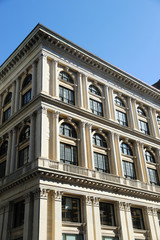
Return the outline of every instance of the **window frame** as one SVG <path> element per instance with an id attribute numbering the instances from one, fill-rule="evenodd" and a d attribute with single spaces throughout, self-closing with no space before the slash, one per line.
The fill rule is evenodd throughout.
<path id="1" fill-rule="evenodd" d="M 81 202 L 81 198 L 77 197 L 69 196 L 62 196 L 62 222 L 80 223 L 82 222 L 82 211 L 81 206 L 82 206 Z M 70 208 L 71 206 L 70 212 L 69 210 L 68 213 L 70 216 L 66 216 L 67 212 L 67 210 L 65 209 L 69 209 L 68 207 L 66 208 L 67 204 L 66 206 L 67 198 L 68 200 L 68 204 L 71 204 Z M 77 215 L 77 219 L 76 216 L 74 220 L 74 215 Z M 74 202 L 77 206 L 77 209 L 76 206 L 74 204 Z M 70 220 L 67 220 L 68 219 Z"/>
<path id="2" fill-rule="evenodd" d="M 116 222 L 115 213 L 114 204 L 106 202 L 101 201 L 99 204 L 100 218 L 101 225 L 108 226 L 116 226 Z M 103 213 L 103 215 L 107 217 L 105 217 L 107 219 L 106 220 L 102 219 L 105 218 L 103 217 L 102 218 L 102 213 L 101 213 L 102 211 L 106 213 Z M 110 213 L 109 211 L 107 212 L 105 211 L 106 209 L 106 207 L 110 207 Z M 110 221 L 108 225 L 108 223 L 109 217 L 111 219 L 111 223 Z M 105 210 L 102 208 L 102 204 L 104 208 L 105 206 Z"/>
<path id="3" fill-rule="evenodd" d="M 131 207 L 131 215 L 133 227 L 134 229 L 138 229 L 145 230 L 144 220 L 143 216 L 143 212 L 141 208 Z M 133 216 L 133 211 L 139 211 L 140 215 L 140 218 L 137 224 L 135 226 L 134 222 L 135 223 Z M 138 219 L 136 216 L 135 220 Z"/>

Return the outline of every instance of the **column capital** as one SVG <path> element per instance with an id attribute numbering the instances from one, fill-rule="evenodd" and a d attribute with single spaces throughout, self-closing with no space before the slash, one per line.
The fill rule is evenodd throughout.
<path id="1" fill-rule="evenodd" d="M 27 193 L 24 195 L 25 203 L 25 204 L 30 202 L 31 196 L 31 192 Z"/>
<path id="2" fill-rule="evenodd" d="M 152 211 L 153 211 L 153 215 L 156 216 L 157 216 L 157 213 L 159 209 L 157 208 L 153 208 Z"/>
<path id="3" fill-rule="evenodd" d="M 125 203 L 125 210 L 128 212 L 130 212 L 131 203 Z"/>
<path id="4" fill-rule="evenodd" d="M 53 116 L 54 114 L 55 118 L 59 118 L 59 116 L 60 112 L 56 111 L 54 113 L 53 111 Z"/>
<path id="5" fill-rule="evenodd" d="M 99 204 L 100 198 L 96 197 L 93 197 L 93 203 L 95 207 L 99 207 Z"/>
<path id="6" fill-rule="evenodd" d="M 84 128 L 85 128 L 86 122 L 82 121 L 81 122 L 81 127 Z"/>
<path id="7" fill-rule="evenodd" d="M 144 212 L 148 215 L 152 215 L 153 208 L 151 207 L 146 207 Z"/>
<path id="8" fill-rule="evenodd" d="M 42 188 L 38 188 L 33 191 L 34 197 L 36 199 L 46 199 L 47 201 L 48 193 L 49 193 L 49 189 Z"/>
<path id="9" fill-rule="evenodd" d="M 87 123 L 87 125 L 89 129 L 89 130 L 93 130 L 92 129 L 93 124 Z"/>
<path id="10" fill-rule="evenodd" d="M 62 191 L 55 191 L 54 193 L 54 197 L 55 201 L 62 201 L 62 197 L 63 193 Z"/>
<path id="11" fill-rule="evenodd" d="M 119 207 L 120 211 L 124 211 L 125 209 L 125 202 L 118 202 Z"/>
<path id="12" fill-rule="evenodd" d="M 91 196 L 84 196 L 84 198 L 86 205 L 91 206 L 92 204 L 93 197 Z"/>

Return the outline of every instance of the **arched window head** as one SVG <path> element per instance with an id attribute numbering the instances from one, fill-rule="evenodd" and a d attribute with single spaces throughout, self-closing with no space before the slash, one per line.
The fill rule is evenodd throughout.
<path id="1" fill-rule="evenodd" d="M 120 146 L 121 150 L 121 154 L 122 153 L 126 155 L 132 156 L 133 154 L 131 149 L 129 145 L 123 142 L 122 142 Z"/>
<path id="2" fill-rule="evenodd" d="M 137 107 L 137 113 L 142 116 L 146 116 L 146 115 L 143 109 L 139 107 Z"/>
<path id="3" fill-rule="evenodd" d="M 125 107 L 125 105 L 123 101 L 118 97 L 115 97 L 115 102 L 118 106 L 123 107 Z"/>
<path id="4" fill-rule="evenodd" d="M 8 145 L 8 141 L 4 141 L 0 147 L 0 156 L 7 154 Z"/>
<path id="5" fill-rule="evenodd" d="M 24 80 L 22 85 L 22 89 L 24 89 L 28 84 L 29 86 L 29 82 L 30 83 L 32 79 L 32 75 L 30 74 L 26 76 Z"/>
<path id="6" fill-rule="evenodd" d="M 4 102 L 4 106 L 5 106 L 9 103 L 11 102 L 12 94 L 10 91 L 5 98 Z"/>
<path id="7" fill-rule="evenodd" d="M 98 96 L 101 96 L 101 93 L 99 89 L 95 86 L 94 85 L 90 85 L 89 87 L 89 91 L 94 94 Z"/>
<path id="8" fill-rule="evenodd" d="M 19 139 L 19 143 L 20 143 L 28 139 L 30 135 L 30 128 L 31 127 L 27 126 L 23 128 L 20 134 Z"/>
<path id="9" fill-rule="evenodd" d="M 64 135 L 65 136 L 70 137 L 77 138 L 77 134 L 75 129 L 71 124 L 67 123 L 65 123 L 65 122 L 61 124 L 60 129 L 60 134 Z"/>
<path id="10" fill-rule="evenodd" d="M 106 148 L 107 146 L 105 139 L 101 134 L 95 133 L 93 136 L 93 144 L 97 146 L 104 147 Z"/>
<path id="11" fill-rule="evenodd" d="M 63 71 L 62 70 L 59 74 L 60 78 L 61 79 L 66 82 L 68 82 L 73 84 L 74 83 L 72 77 L 67 73 Z"/>
<path id="12" fill-rule="evenodd" d="M 145 151 L 145 158 L 147 162 L 155 163 L 155 160 L 153 154 L 149 151 Z"/>

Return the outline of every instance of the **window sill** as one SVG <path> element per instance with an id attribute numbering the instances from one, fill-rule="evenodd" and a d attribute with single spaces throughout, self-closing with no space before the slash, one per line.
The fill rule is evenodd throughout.
<path id="1" fill-rule="evenodd" d="M 69 227 L 73 226 L 71 227 L 75 226 L 73 227 L 79 227 L 87 225 L 85 224 L 87 223 L 83 223 L 71 222 L 62 222 L 62 226 L 71 226 Z"/>
<path id="2" fill-rule="evenodd" d="M 101 225 L 101 229 L 106 230 L 113 230 L 113 231 L 117 229 L 117 226 L 113 226 L 105 225 Z"/>

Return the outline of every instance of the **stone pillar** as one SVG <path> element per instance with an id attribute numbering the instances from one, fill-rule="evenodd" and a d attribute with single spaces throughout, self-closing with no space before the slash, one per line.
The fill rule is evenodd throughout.
<path id="1" fill-rule="evenodd" d="M 11 157 L 11 149 L 12 145 L 11 147 L 12 139 L 12 131 L 9 132 L 8 144 L 7 155 L 6 166 L 6 170 L 5 175 L 8 175 L 10 171 Z"/>
<path id="2" fill-rule="evenodd" d="M 149 176 L 148 175 L 148 171 L 146 163 L 145 154 L 144 149 L 144 145 L 142 142 L 140 145 L 141 154 L 142 158 L 141 157 L 144 171 L 144 181 L 148 183 L 150 183 Z"/>
<path id="3" fill-rule="evenodd" d="M 3 221 L 4 209 L 4 208 L 5 207 L 1 206 L 0 211 L 0 239 L 2 239 L 3 229 L 3 223 L 4 225 Z"/>
<path id="4" fill-rule="evenodd" d="M 94 236 L 95 238 L 93 239 L 100 240 L 102 239 L 101 230 L 100 216 L 99 203 L 99 198 L 94 198 L 93 201 L 93 216 L 94 232 Z"/>
<path id="5" fill-rule="evenodd" d="M 85 122 L 81 122 L 81 130 L 80 128 L 81 132 L 81 163 L 83 167 L 88 168 L 87 156 L 86 143 L 86 130 L 85 128 L 86 124 Z"/>
<path id="6" fill-rule="evenodd" d="M 34 194 L 34 202 L 33 219 L 33 230 L 32 239 L 37 240 L 47 240 L 47 204 L 48 190 L 46 189 L 37 189 Z"/>
<path id="7" fill-rule="evenodd" d="M 89 100 L 88 85 L 88 77 L 87 76 L 83 76 L 84 84 L 84 104 L 86 109 L 89 110 L 90 110 Z"/>
<path id="8" fill-rule="evenodd" d="M 62 192 L 58 191 L 55 191 L 53 199 L 53 206 L 54 204 L 53 211 L 53 226 L 52 239 L 55 240 L 62 239 Z"/>
<path id="9" fill-rule="evenodd" d="M 133 110 L 132 108 L 134 120 L 135 125 L 135 129 L 138 130 L 139 130 L 139 125 L 138 121 L 137 110 L 136 99 L 133 99 Z"/>
<path id="10" fill-rule="evenodd" d="M 127 98 L 128 102 L 128 106 L 129 110 L 128 112 L 129 118 L 129 122 L 128 120 L 129 126 L 133 129 L 137 128 L 135 126 L 134 116 L 132 104 L 131 97 L 129 97 Z"/>
<path id="11" fill-rule="evenodd" d="M 155 128 L 156 133 L 156 137 L 160 138 L 158 137 L 160 137 L 160 132 L 157 119 L 156 111 L 154 108 L 152 113 L 153 115 L 153 121 Z"/>
<path id="12" fill-rule="evenodd" d="M 149 120 L 149 124 L 151 132 L 151 135 L 154 137 L 156 137 L 156 132 L 155 125 L 153 119 L 153 115 L 152 108 L 150 107 L 148 108 Z"/>
<path id="13" fill-rule="evenodd" d="M 2 122 L 2 94 L 0 94 L 0 125 Z"/>
<path id="14" fill-rule="evenodd" d="M 160 240 L 160 229 L 158 217 L 157 210 L 159 209 L 153 208 L 153 219 L 155 227 L 156 235 L 157 238 L 155 239 Z"/>
<path id="15" fill-rule="evenodd" d="M 23 236 L 23 240 L 33 239 L 32 238 L 32 227 L 33 221 L 32 223 L 33 219 L 33 201 L 32 197 L 30 193 L 29 193 L 25 195 L 25 209 L 24 224 Z"/>
<path id="16" fill-rule="evenodd" d="M 86 240 L 92 240 L 96 239 L 94 237 L 94 232 L 93 217 L 93 212 L 92 208 L 93 210 L 92 203 L 92 197 L 90 196 L 85 196 L 84 200 L 85 202 L 85 214 L 86 230 Z"/>
<path id="17" fill-rule="evenodd" d="M 142 162 L 140 154 L 140 143 L 138 142 L 134 142 L 134 147 L 136 155 L 137 164 L 138 178 L 139 180 L 144 182 L 145 180 L 144 175 Z"/>
<path id="18" fill-rule="evenodd" d="M 53 160 L 60 161 L 60 150 L 59 135 L 59 112 L 54 112 L 53 115 Z"/>
<path id="19" fill-rule="evenodd" d="M 157 238 L 155 228 L 154 222 L 153 218 L 152 209 L 151 207 L 146 207 L 145 211 L 144 212 L 146 216 L 148 225 L 148 229 L 150 229 L 151 240 L 157 240 Z"/>
<path id="20" fill-rule="evenodd" d="M 37 78 L 37 63 L 35 60 L 32 65 L 32 87 L 31 98 L 34 98 L 36 96 L 36 92 Z"/>
<path id="21" fill-rule="evenodd" d="M 4 211 L 3 226 L 2 239 L 7 240 L 9 239 L 9 232 L 10 218 L 9 214 L 10 212 L 10 205 L 9 203 L 5 206 Z"/>
<path id="22" fill-rule="evenodd" d="M 46 55 L 42 53 L 41 56 L 41 91 L 43 92 L 47 92 L 48 94 L 48 85 L 47 87 L 48 82 L 46 78 L 46 69 L 47 61 L 47 57 Z"/>
<path id="23" fill-rule="evenodd" d="M 12 143 L 11 156 L 11 157 L 10 173 L 11 173 L 15 170 L 16 164 L 16 149 L 17 135 L 17 130 L 15 126 L 13 129 Z"/>
<path id="24" fill-rule="evenodd" d="M 16 86 L 16 82 L 14 81 L 12 85 L 12 93 L 11 106 L 11 115 L 13 115 L 15 111 L 15 92 Z"/>
<path id="25" fill-rule="evenodd" d="M 78 73 L 78 89 L 77 87 L 78 93 L 78 105 L 81 109 L 82 108 L 84 107 L 83 100 L 83 91 L 82 78 L 82 74 L 80 73 Z"/>
<path id="26" fill-rule="evenodd" d="M 127 224 L 128 236 L 128 240 L 134 240 L 134 236 L 133 225 L 132 220 L 130 206 L 132 205 L 129 203 L 125 203 L 125 207 L 126 219 Z"/>
<path id="27" fill-rule="evenodd" d="M 118 175 L 118 165 L 116 156 L 115 141 L 115 134 L 112 132 L 110 132 L 109 135 L 109 141 L 110 145 L 109 147 L 111 150 L 111 161 L 110 161 L 112 172 L 113 174 Z"/>
<path id="28" fill-rule="evenodd" d="M 105 104 L 104 105 L 107 119 L 109 119 L 110 121 L 111 117 L 111 111 L 110 106 L 109 93 L 108 86 L 105 85 L 104 92 L 105 90 Z"/>
<path id="29" fill-rule="evenodd" d="M 125 210 L 125 203 L 123 202 L 119 202 L 119 215 L 121 230 L 121 240 L 130 240 L 128 237 L 128 233 L 127 224 Z"/>
<path id="30" fill-rule="evenodd" d="M 16 113 L 19 109 L 19 105 L 20 93 L 20 78 L 21 77 L 17 78 L 16 83 L 16 90 L 15 103 L 15 111 Z"/>
<path id="31" fill-rule="evenodd" d="M 33 114 L 30 116 L 30 122 L 31 120 L 30 127 L 30 133 L 29 148 L 29 162 L 33 161 L 35 158 L 35 113 L 31 113 Z"/>
<path id="32" fill-rule="evenodd" d="M 120 143 L 120 139 L 118 134 L 114 134 L 115 136 L 115 144 L 116 154 L 117 162 L 118 174 L 119 176 L 123 176 L 123 171 L 122 160 L 121 156 Z"/>
<path id="33" fill-rule="evenodd" d="M 48 158 L 49 154 L 48 152 L 49 150 L 49 121 L 47 115 L 47 109 L 44 107 L 42 107 L 41 110 L 41 157 Z"/>
<path id="34" fill-rule="evenodd" d="M 116 121 L 115 111 L 114 96 L 113 92 L 113 88 L 109 87 L 108 86 L 108 90 L 110 103 L 111 109 L 110 107 L 111 113 L 111 119 L 115 121 Z"/>
<path id="35" fill-rule="evenodd" d="M 52 80 L 53 92 L 53 96 L 57 98 L 59 98 L 59 90 L 58 75 L 58 68 L 57 70 L 58 66 L 58 61 L 54 60 L 53 62 L 52 60 Z"/>
<path id="36" fill-rule="evenodd" d="M 86 125 L 87 135 L 87 152 L 88 166 L 89 168 L 94 170 L 94 162 L 93 147 L 92 132 L 92 124 L 87 123 Z"/>

